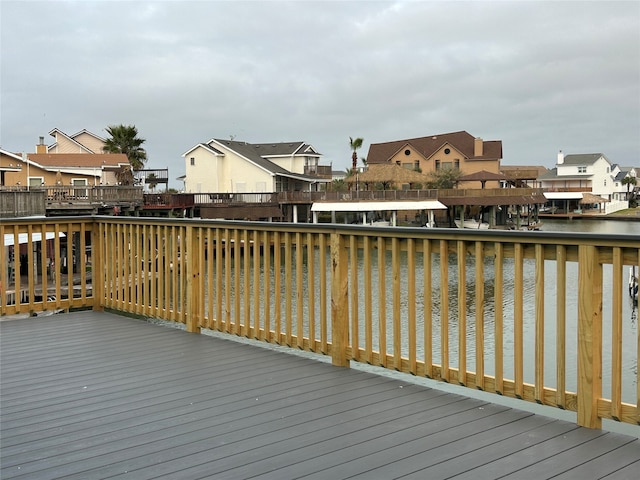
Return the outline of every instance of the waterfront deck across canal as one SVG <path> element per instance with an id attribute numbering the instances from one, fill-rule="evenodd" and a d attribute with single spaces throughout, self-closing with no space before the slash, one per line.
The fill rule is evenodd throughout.
<path id="1" fill-rule="evenodd" d="M 355 369 L 339 368 L 320 361 L 204 335 L 198 335 L 104 312 L 85 311 L 44 317 L 33 317 L 0 322 L 1 345 L 1 478 L 131 479 L 268 478 L 368 479 L 507 478 L 636 478 L 640 469 L 640 439 L 619 434 L 580 427 L 574 424 Z"/>

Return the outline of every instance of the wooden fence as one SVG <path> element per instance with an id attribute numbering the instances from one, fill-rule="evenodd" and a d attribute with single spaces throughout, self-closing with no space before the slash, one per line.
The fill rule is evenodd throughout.
<path id="1" fill-rule="evenodd" d="M 332 356 L 334 365 L 345 366 L 357 361 L 577 412 L 578 424 L 599 429 L 603 418 L 639 424 L 638 321 L 625 317 L 630 299 L 627 293 L 627 268 L 640 265 L 640 243 L 637 236 L 399 228 L 367 228 L 359 226 L 315 225 L 96 217 L 89 219 L 56 219 L 56 223 L 17 221 L 12 225 L 0 224 L 0 235 L 14 245 L 1 249 L 0 259 L 3 287 L 0 303 L 1 314 L 84 307 L 116 311 L 180 323 L 190 332 L 210 329 Z M 9 276 L 11 253 L 20 244 L 27 263 L 20 275 Z M 56 266 L 66 263 L 66 269 L 50 268 L 49 258 Z M 39 299 L 33 292 L 51 292 Z M 27 296 L 14 293 L 27 290 Z"/>

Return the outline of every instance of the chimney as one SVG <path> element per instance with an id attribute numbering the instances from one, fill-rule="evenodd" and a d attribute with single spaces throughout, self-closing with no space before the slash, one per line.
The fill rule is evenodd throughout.
<path id="1" fill-rule="evenodd" d="M 36 154 L 46 154 L 47 152 L 47 148 L 45 144 L 44 143 L 44 137 L 42 136 L 39 137 L 39 142 L 36 146 Z"/>
<path id="2" fill-rule="evenodd" d="M 474 139 L 474 156 L 477 157 L 482 157 L 483 155 L 483 142 L 482 138 L 478 137 Z"/>
<path id="3" fill-rule="evenodd" d="M 564 161 L 564 155 L 562 151 L 563 150 L 560 150 L 557 156 L 557 165 L 562 165 Z"/>

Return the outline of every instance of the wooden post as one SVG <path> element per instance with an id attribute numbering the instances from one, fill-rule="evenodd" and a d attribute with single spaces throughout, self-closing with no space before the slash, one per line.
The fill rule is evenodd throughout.
<path id="1" fill-rule="evenodd" d="M 199 283 L 198 279 L 199 275 L 198 248 L 198 236 L 194 226 L 186 225 L 186 244 L 187 248 L 181 253 L 186 256 L 186 279 L 186 332 L 200 333 L 199 321 L 198 296 L 197 291 Z"/>
<path id="2" fill-rule="evenodd" d="M 106 259 L 105 258 L 105 246 L 106 238 L 105 225 L 101 222 L 95 222 L 92 224 L 91 237 L 91 263 L 93 310 L 98 311 L 103 311 L 105 302 L 105 293 L 104 289 L 105 281 L 105 276 L 104 272 Z"/>
<path id="3" fill-rule="evenodd" d="M 349 360 L 347 357 L 347 351 L 349 340 L 348 282 L 348 257 L 344 239 L 339 233 L 335 232 L 331 236 L 331 321 L 332 325 L 331 340 L 332 344 L 331 348 L 332 362 L 334 366 L 349 367 Z"/>
<path id="4" fill-rule="evenodd" d="M 601 428 L 602 421 L 597 412 L 597 403 L 602 394 L 602 266 L 598 261 L 596 247 L 588 245 L 580 245 L 578 255 L 579 260 L 578 297 L 578 362 L 577 423 L 588 428 Z"/>

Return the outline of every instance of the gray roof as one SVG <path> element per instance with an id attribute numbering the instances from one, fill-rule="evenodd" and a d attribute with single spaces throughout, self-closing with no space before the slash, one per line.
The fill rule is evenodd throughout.
<path id="1" fill-rule="evenodd" d="M 626 177 L 629 172 L 627 171 L 620 171 L 615 177 L 614 181 L 620 181 L 625 177 Z"/>
<path id="2" fill-rule="evenodd" d="M 563 165 L 591 165 L 595 163 L 599 158 L 604 157 L 608 161 L 609 161 L 605 155 L 601 153 L 594 153 L 590 154 L 573 154 L 565 155 Z"/>
<path id="3" fill-rule="evenodd" d="M 310 147 L 302 142 L 290 142 L 263 144 L 251 144 L 246 142 L 221 139 L 214 139 L 214 140 L 269 172 L 275 175 L 284 176 L 299 179 L 305 181 L 317 181 L 319 177 L 290 172 L 264 157 L 273 156 L 299 155 L 304 153 L 304 147 Z M 209 144 L 210 148 L 214 148 Z"/>

